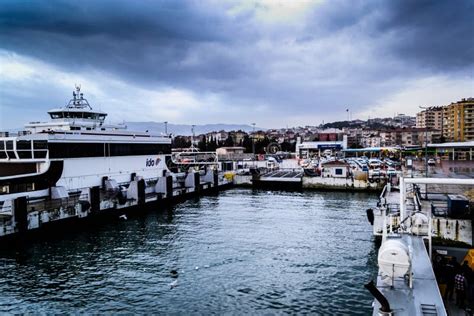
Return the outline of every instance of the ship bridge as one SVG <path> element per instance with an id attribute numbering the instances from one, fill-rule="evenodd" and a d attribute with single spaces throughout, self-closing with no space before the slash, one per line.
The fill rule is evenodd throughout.
<path id="1" fill-rule="evenodd" d="M 81 87 L 77 85 L 74 92 L 73 90 L 73 98 L 69 100 L 68 104 L 61 108 L 51 109 L 48 112 L 52 121 L 48 122 L 31 122 L 24 127 L 30 132 L 37 133 L 45 131 L 62 130 L 94 130 L 98 129 L 102 130 L 111 129 L 125 129 L 126 125 L 105 125 L 104 123 L 107 113 L 93 109 L 81 91 Z"/>

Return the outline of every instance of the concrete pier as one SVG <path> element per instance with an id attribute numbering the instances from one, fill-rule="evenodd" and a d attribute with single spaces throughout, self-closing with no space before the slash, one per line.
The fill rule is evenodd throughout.
<path id="1" fill-rule="evenodd" d="M 115 185 L 113 179 L 104 179 L 102 187 L 98 186 L 84 189 L 79 193 L 69 193 L 67 197 L 52 199 L 29 200 L 25 197 L 18 198 L 3 206 L 0 213 L 0 246 L 4 245 L 6 240 L 38 233 L 42 231 L 58 228 L 64 229 L 71 222 L 85 222 L 100 218 L 115 217 L 125 214 L 132 214 L 151 207 L 155 208 L 177 202 L 191 197 L 214 193 L 232 186 L 232 182 L 224 178 L 222 174 L 209 170 L 204 173 L 196 172 L 190 172 L 184 175 L 167 174 L 161 177 L 145 180 L 136 176 L 131 182 L 124 185 Z"/>

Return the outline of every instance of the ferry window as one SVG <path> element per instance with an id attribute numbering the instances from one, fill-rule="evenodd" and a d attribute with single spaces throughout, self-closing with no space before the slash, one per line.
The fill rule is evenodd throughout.
<path id="1" fill-rule="evenodd" d="M 9 185 L 2 185 L 4 186 L 0 186 L 0 194 L 8 194 L 9 192 Z"/>
<path id="2" fill-rule="evenodd" d="M 34 184 L 32 183 L 28 183 L 24 186 L 26 186 L 26 190 L 27 192 L 29 191 L 33 191 L 34 189 Z"/>
<path id="3" fill-rule="evenodd" d="M 49 143 L 50 155 L 51 158 L 70 158 L 93 157 L 104 157 L 104 143 L 80 143 L 76 144 L 70 143 Z"/>
<path id="4" fill-rule="evenodd" d="M 80 130 L 81 128 L 80 127 L 72 126 L 71 125 L 70 130 Z"/>
<path id="5" fill-rule="evenodd" d="M 12 151 L 13 147 L 13 141 L 6 141 L 6 149 L 11 149 Z"/>
<path id="6" fill-rule="evenodd" d="M 34 149 L 46 149 L 48 148 L 47 143 L 47 141 L 34 141 L 33 144 Z"/>
<path id="7" fill-rule="evenodd" d="M 4 152 L 6 151 L 0 151 L 0 159 L 6 159 L 7 157 L 6 153 Z"/>
<path id="8" fill-rule="evenodd" d="M 51 113 L 50 115 L 52 119 L 56 119 L 63 118 L 63 113 L 59 112 L 57 113 Z"/>
<path id="9" fill-rule="evenodd" d="M 2 150 L 6 147 L 4 147 L 4 142 L 2 141 L 0 141 L 0 150 Z"/>
<path id="10" fill-rule="evenodd" d="M 31 150 L 31 141 L 18 141 L 17 144 L 17 150 Z"/>
<path id="11" fill-rule="evenodd" d="M 95 113 L 84 113 L 84 118 L 89 119 L 97 119 L 97 114 Z"/>
<path id="12" fill-rule="evenodd" d="M 16 159 L 16 156 L 14 151 L 7 151 L 7 154 L 10 159 Z"/>
<path id="13" fill-rule="evenodd" d="M 38 151 L 34 151 L 34 158 L 46 158 L 47 151 L 45 150 L 36 150 Z"/>
<path id="14" fill-rule="evenodd" d="M 17 153 L 20 159 L 31 159 L 32 157 L 31 151 L 17 151 Z"/>

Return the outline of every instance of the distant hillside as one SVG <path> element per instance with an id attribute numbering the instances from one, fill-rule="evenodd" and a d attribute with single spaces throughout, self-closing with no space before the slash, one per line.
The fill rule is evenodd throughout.
<path id="1" fill-rule="evenodd" d="M 249 132 L 254 128 L 250 125 L 232 124 L 208 124 L 204 125 L 196 125 L 194 130 L 196 135 L 202 134 L 214 131 L 218 131 L 225 130 L 223 131 L 241 130 Z M 161 122 L 125 122 L 129 131 L 144 131 L 148 130 L 149 132 L 157 134 L 165 132 L 165 124 Z M 168 124 L 167 129 L 168 133 L 171 133 L 175 135 L 192 135 L 192 126 L 183 124 Z M 262 130 L 262 128 L 255 127 L 256 130 Z"/>

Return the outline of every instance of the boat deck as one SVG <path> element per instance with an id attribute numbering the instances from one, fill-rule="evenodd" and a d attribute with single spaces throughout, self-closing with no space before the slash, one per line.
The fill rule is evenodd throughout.
<path id="1" fill-rule="evenodd" d="M 417 236 L 409 235 L 401 235 L 403 239 L 411 250 L 411 259 L 413 278 L 413 286 L 411 289 L 406 279 L 401 279 L 394 280 L 394 286 L 391 287 L 383 282 L 380 273 L 377 278 L 377 287 L 387 299 L 395 315 L 447 315 L 442 297 L 441 296 L 434 273 L 432 269 L 431 263 L 422 238 Z M 380 304 L 376 301 L 373 315 L 379 315 Z"/>

